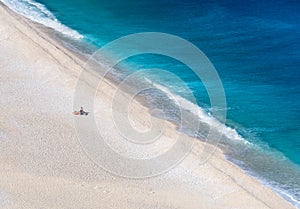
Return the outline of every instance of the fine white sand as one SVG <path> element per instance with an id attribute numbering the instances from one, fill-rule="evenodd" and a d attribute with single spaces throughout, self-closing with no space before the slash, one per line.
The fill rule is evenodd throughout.
<path id="1" fill-rule="evenodd" d="M 166 173 L 154 177 L 137 179 L 127 178 L 111 174 L 97 164 L 103 160 L 114 170 L 119 171 L 116 162 L 112 159 L 103 156 L 99 159 L 86 153 L 85 144 L 93 148 L 93 141 L 82 143 L 92 132 L 87 125 L 89 118 L 95 116 L 101 135 L 114 150 L 120 153 L 126 158 L 134 158 L 145 159 L 161 154 L 174 145 L 174 141 L 180 134 L 175 131 L 175 127 L 171 124 L 150 116 L 146 108 L 134 100 L 128 108 L 132 124 L 136 129 L 147 130 L 154 125 L 163 123 L 166 127 L 162 132 L 161 138 L 145 148 L 141 145 L 128 146 L 129 141 L 124 141 L 115 127 L 112 118 L 111 105 L 115 104 L 113 114 L 122 119 L 128 113 L 123 111 L 122 105 L 128 96 L 125 92 L 118 97 L 111 96 L 119 89 L 107 80 L 99 86 L 94 113 L 86 117 L 72 115 L 73 107 L 73 99 L 76 84 L 79 73 L 83 70 L 84 60 L 66 49 L 50 37 L 51 31 L 26 19 L 15 14 L 0 3 L 0 83 L 1 95 L 0 103 L 1 107 L 0 116 L 0 208 L 60 208 L 81 208 L 156 209 L 161 208 L 166 209 L 185 208 L 189 209 L 200 208 L 261 208 L 278 208 L 287 209 L 293 207 L 268 188 L 261 185 L 258 181 L 247 175 L 239 168 L 226 160 L 221 150 L 217 149 L 205 163 L 200 163 L 200 157 L 203 149 L 210 146 L 197 141 L 184 160 Z M 74 122 L 88 130 L 86 137 L 78 139 Z M 92 72 L 84 78 L 87 84 L 93 81 L 94 76 Z M 162 164 L 171 162 L 157 161 L 157 166 L 158 170 Z M 127 123 L 120 120 L 120 127 L 126 127 Z M 144 169 L 136 170 L 137 175 L 143 174 Z M 193 139 L 183 136 L 188 141 Z"/>

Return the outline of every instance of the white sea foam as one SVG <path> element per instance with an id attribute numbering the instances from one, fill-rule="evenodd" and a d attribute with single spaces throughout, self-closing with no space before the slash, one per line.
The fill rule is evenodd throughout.
<path id="1" fill-rule="evenodd" d="M 290 191 L 290 190 L 285 188 L 284 190 L 282 187 L 283 186 L 273 181 L 269 181 L 264 178 L 261 177 L 261 176 L 253 174 L 254 173 L 249 172 L 249 170 L 246 170 L 246 172 L 257 179 L 264 185 L 270 188 L 274 191 L 279 195 L 289 202 L 294 206 L 297 208 L 300 208 L 300 201 L 295 198 L 298 194 L 299 197 L 299 191 Z"/>
<path id="2" fill-rule="evenodd" d="M 222 123 L 220 121 L 213 117 L 202 108 L 188 100 L 178 95 L 174 94 L 167 88 L 159 84 L 155 83 L 150 80 L 146 78 L 144 79 L 149 83 L 150 83 L 156 88 L 162 91 L 172 100 L 179 106 L 184 109 L 189 111 L 195 115 L 199 118 L 201 122 L 208 124 L 211 128 L 222 131 L 222 135 L 223 133 L 228 139 L 237 140 L 242 142 L 246 144 L 251 144 L 239 134 L 238 134 L 236 130 L 230 127 L 229 127 Z"/>
<path id="3" fill-rule="evenodd" d="M 285 199 L 293 204 L 295 207 L 300 208 L 300 201 L 298 201 L 298 200 L 294 198 L 294 196 L 290 194 L 286 191 L 282 189 L 274 189 L 280 194 L 282 194 L 282 196 L 287 197 Z"/>
<path id="4" fill-rule="evenodd" d="M 63 34 L 71 37 L 77 39 L 83 38 L 83 35 L 61 23 L 57 19 L 45 6 L 32 0 L 0 0 L 3 3 L 15 12 L 33 21 L 54 29 L 59 32 Z"/>

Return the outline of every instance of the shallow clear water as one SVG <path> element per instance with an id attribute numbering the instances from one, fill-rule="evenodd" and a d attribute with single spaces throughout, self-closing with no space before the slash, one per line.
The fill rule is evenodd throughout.
<path id="1" fill-rule="evenodd" d="M 224 140 L 232 148 L 228 150 L 228 158 L 235 162 L 251 174 L 256 176 L 274 188 L 295 205 L 300 207 L 300 70 L 300 3 L 296 1 L 263 1 L 255 0 L 246 2 L 234 0 L 228 1 L 172 1 L 168 0 L 136 1 L 131 0 L 125 1 L 66 0 L 62 1 L 54 0 L 39 0 L 51 13 L 27 0 L 20 0 L 19 10 L 24 10 L 25 15 L 31 10 L 37 11 L 31 15 L 38 16 L 45 25 L 49 24 L 48 18 L 52 20 L 57 24 L 50 23 L 54 28 L 77 39 L 83 36 L 84 40 L 99 47 L 119 37 L 133 33 L 151 31 L 163 32 L 177 35 L 190 41 L 201 49 L 213 63 L 221 78 L 225 89 L 227 104 L 227 120 L 228 132 Z M 197 78 L 187 67 L 176 61 L 165 57 L 148 54 L 131 58 L 117 67 L 122 68 L 126 67 L 124 74 L 140 69 L 160 67 L 174 73 L 184 80 L 196 97 L 198 105 L 206 112 L 210 112 L 210 102 L 205 89 L 202 84 Z M 157 83 L 157 87 L 167 87 L 171 92 L 184 98 L 186 94 L 174 82 L 153 72 L 148 75 L 149 79 Z M 143 93 L 149 97 L 150 105 L 159 105 L 158 100 L 162 103 L 159 108 L 167 107 L 169 118 L 176 121 L 176 107 L 167 99 L 164 103 L 160 94 L 152 91 Z M 1 0 L 13 7 L 16 0 Z M 240 137 L 244 140 L 233 140 Z"/>

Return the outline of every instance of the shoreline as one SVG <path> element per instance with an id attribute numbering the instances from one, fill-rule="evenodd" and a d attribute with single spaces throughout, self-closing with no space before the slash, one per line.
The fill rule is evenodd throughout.
<path id="1" fill-rule="evenodd" d="M 57 88 L 56 86 L 64 88 L 64 91 L 69 91 L 71 88 L 71 94 L 69 93 L 66 95 L 72 95 L 72 89 L 76 83 L 76 76 L 78 76 L 79 70 L 83 67 L 79 64 L 83 61 L 79 58 L 74 56 L 74 54 L 68 50 L 63 46 L 61 46 L 54 40 L 47 36 L 47 34 L 42 34 L 38 32 L 40 28 L 44 28 L 42 26 L 34 27 L 39 24 L 37 24 L 27 20 L 13 13 L 6 8 L 5 7 L 5 12 L 10 14 L 6 16 L 2 13 L 1 16 L 5 16 L 6 20 L 19 22 L 17 27 L 23 27 L 29 37 L 30 38 L 34 37 L 36 41 L 28 42 L 27 41 L 28 45 L 19 44 L 25 42 L 16 38 L 14 39 L 18 42 L 11 44 L 16 46 L 23 46 L 26 54 L 26 46 L 29 50 L 33 42 L 39 46 L 34 46 L 34 48 L 42 48 L 45 52 L 44 52 L 48 57 L 43 56 L 43 62 L 48 62 L 49 60 L 49 54 L 59 67 L 58 72 L 53 72 L 51 76 L 58 78 L 58 82 L 50 79 L 49 82 L 53 88 Z M 274 192 L 267 188 L 263 186 L 256 180 L 246 174 L 239 168 L 237 166 L 226 160 L 225 161 L 224 154 L 219 150 L 214 153 L 214 155 L 209 161 L 208 166 L 213 167 L 218 170 L 226 174 L 225 177 L 227 182 L 227 178 L 232 179 L 237 185 L 231 186 L 233 187 L 237 186 L 246 185 L 246 188 L 243 188 L 246 192 L 243 193 L 243 198 L 246 199 L 251 198 L 246 196 L 247 193 L 254 198 L 257 202 L 250 203 L 260 205 L 262 201 L 265 208 L 273 208 L 273 206 L 280 208 L 292 208 L 289 204 L 282 199 L 277 196 Z M 193 150 L 194 154 L 188 156 L 180 166 L 185 169 L 195 171 L 202 171 L 203 168 L 198 168 L 202 166 L 196 165 L 197 159 L 196 151 Z M 4 168 L 1 162 L 1 171 L 4 170 L 9 173 L 12 174 L 19 170 L 24 172 L 22 166 L 12 166 L 11 170 Z M 233 198 L 229 201 L 231 205 L 235 204 L 243 204 L 234 198 L 240 196 L 236 193 Z M 52 69 L 48 69 L 44 75 L 41 80 L 45 79 L 48 75 Z M 111 85 L 110 87 L 115 88 L 110 81 L 106 81 L 105 85 Z M 11 157 L 8 157 L 3 154 L 4 157 L 0 157 L 6 159 L 11 159 L 13 155 L 6 154 Z M 266 204 L 260 197 L 267 197 L 269 198 Z M 1 182 L 0 186 L 11 187 L 4 182 Z M 197 142 L 197 146 L 201 148 L 204 144 L 201 142 Z M 45 48 L 41 47 L 40 42 L 43 38 Z M 4 8 L 0 2 L 0 9 L 4 11 Z M 170 128 L 170 136 L 175 135 Z M 14 179 L 4 178 L 9 180 L 7 181 L 11 183 Z M 112 177 L 107 174 L 104 174 L 108 179 Z M 239 182 L 237 178 L 241 177 L 242 182 Z M 79 180 L 81 175 L 75 175 Z M 123 180 L 119 180 L 123 186 L 124 184 Z M 251 207 L 247 205 L 244 205 L 244 209 L 245 208 Z M 121 191 L 123 187 L 120 187 L 119 190 L 117 188 L 116 190 Z M 65 67 L 69 65 L 75 68 Z M 130 181 L 125 183 L 126 185 L 131 183 Z M 229 185 L 233 185 L 235 183 L 230 182 Z M 13 31 L 11 27 L 6 26 L 6 28 L 9 28 Z M 60 112 L 60 113 L 64 113 L 63 108 Z M 144 115 L 142 114 L 137 117 L 143 117 Z M 27 164 L 30 165 L 30 161 L 27 161 Z M 30 173 L 27 167 L 26 172 Z M 29 31 L 34 28 L 34 32 Z M 54 74 L 59 72 L 59 76 Z M 141 108 L 143 111 L 143 107 L 138 107 L 137 109 Z M 5 131 L 5 127 L 0 127 Z M 18 165 L 18 163 L 13 163 L 13 165 Z M 67 82 L 63 79 L 68 78 Z M 276 204 L 273 199 L 274 198 L 276 199 Z M 19 36 L 23 36 L 20 32 Z M 66 124 L 64 125 L 70 126 L 70 124 Z M 201 177 L 205 179 L 205 175 Z M 55 181 L 59 181 L 55 177 Z M 3 190 L 7 191 L 7 187 Z M 29 59 L 29 64 L 32 64 Z M 3 177 L 3 172 L 0 176 Z M 108 183 L 113 184 L 111 181 Z M 197 206 L 193 205 L 192 208 Z M 8 45 L 12 43 L 8 42 Z M 106 97 L 110 97 L 107 94 Z M 68 108 L 72 108 L 70 105 Z M 69 119 L 65 120 L 69 122 Z M 205 171 L 208 173 L 211 171 Z M 3 117 L 8 117 L 0 115 Z M 7 133 L 11 131 L 6 131 Z M 11 135 L 10 133 L 6 135 Z M 177 195 L 172 195 L 175 197 Z M 26 25 L 23 23 L 26 22 Z M 17 29 L 20 31 L 20 28 Z M 206 178 L 209 178 L 208 175 Z M 205 201 L 205 198 L 202 199 Z M 210 203 L 206 203 L 209 205 Z M 137 107 L 138 105 L 134 106 Z M 2 149 L 2 143 L 1 146 Z M 22 153 L 22 151 L 19 152 Z M 39 167 L 39 165 L 36 166 Z M 66 189 L 66 187 L 63 188 Z M 257 191 L 254 190 L 257 189 Z"/>
<path id="2" fill-rule="evenodd" d="M 243 166 L 244 161 L 239 161 L 239 159 L 226 154 L 229 145 L 225 143 L 220 141 L 220 143 L 216 147 L 216 149 L 222 152 L 226 160 L 236 166 L 240 169 L 247 175 L 256 180 L 265 187 L 269 188 L 279 196 L 289 203 L 298 208 L 299 206 L 299 202 L 295 197 L 293 193 L 290 193 L 281 187 L 277 185 L 273 182 L 270 183 L 270 179 L 268 179 L 262 176 L 255 171 Z M 202 143 L 206 141 L 206 140 L 199 136 L 198 137 L 194 137 L 189 133 L 183 130 L 179 130 L 179 122 L 168 118 L 159 117 L 158 115 L 153 114 L 152 109 L 155 109 L 155 105 L 151 105 L 144 96 L 139 96 L 134 99 L 139 103 L 139 104 L 147 109 L 146 111 L 152 116 L 160 120 L 166 120 L 176 131 L 189 137 L 195 138 Z M 54 39 L 68 50 L 70 50 L 75 56 L 79 56 L 87 57 L 92 55 L 94 53 L 81 53 L 79 48 L 72 48 L 72 44 L 67 43 L 68 37 L 62 40 L 61 37 L 58 37 Z M 89 51 L 97 51 L 97 48 L 93 45 L 84 40 L 80 44 L 83 50 L 87 47 Z M 112 74 L 111 76 L 106 76 L 105 80 L 107 80 L 116 87 L 120 81 L 122 82 L 120 78 L 114 78 Z M 125 92 L 125 93 L 131 95 L 131 91 L 135 87 L 129 86 L 121 90 Z M 119 71 L 125 70 L 122 68 L 114 68 L 114 70 Z M 97 61 L 98 65 L 103 64 L 101 61 Z M 251 142 L 245 141 L 245 143 L 251 144 Z M 235 130 L 233 126 L 228 127 Z M 59 36 L 59 32 L 54 31 Z M 66 43 L 63 42 L 66 41 Z"/>

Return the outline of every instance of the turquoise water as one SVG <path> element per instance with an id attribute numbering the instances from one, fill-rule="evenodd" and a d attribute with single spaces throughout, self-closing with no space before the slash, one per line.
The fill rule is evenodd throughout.
<path id="1" fill-rule="evenodd" d="M 201 49 L 213 63 L 221 78 L 225 89 L 227 104 L 227 125 L 231 129 L 227 132 L 225 143 L 231 145 L 227 153 L 228 158 L 273 188 L 296 206 L 300 208 L 300 66 L 300 3 L 293 1 L 286 2 L 280 1 L 261 1 L 255 0 L 246 2 L 234 0 L 228 1 L 190 1 L 184 2 L 175 0 L 127 1 L 63 0 L 39 0 L 40 5 L 28 0 L 1 0 L 12 7 L 18 2 L 20 11 L 37 11 L 29 14 L 47 25 L 52 20 L 51 26 L 57 30 L 71 36 L 76 39 L 83 37 L 82 41 L 92 44 L 99 47 L 119 37 L 139 32 L 153 31 L 169 33 L 177 35 L 190 41 Z M 208 96 L 204 87 L 194 74 L 182 64 L 164 57 L 152 55 L 144 55 L 130 58 L 126 64 L 128 71 L 154 67 L 161 67 L 174 73 L 184 80 L 193 92 L 197 100 L 198 105 L 206 112 L 210 112 L 210 104 Z M 155 82 L 168 88 L 171 92 L 184 98 L 185 94 L 171 81 L 154 74 L 148 76 Z M 154 92 L 149 92 L 144 95 L 149 97 L 149 105 L 159 105 L 157 101 L 163 101 L 162 96 Z M 176 111 L 168 111 L 169 119 L 176 121 Z M 164 111 L 173 110 L 173 106 L 167 106 Z M 170 104 L 169 99 L 159 107 L 164 108 L 166 103 Z M 120 69 L 125 66 L 120 63 Z M 41 5 L 47 6 L 42 9 Z M 238 138 L 243 140 L 233 140 Z"/>

